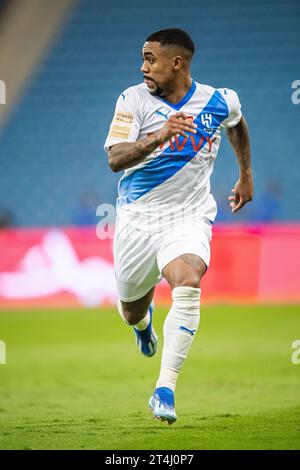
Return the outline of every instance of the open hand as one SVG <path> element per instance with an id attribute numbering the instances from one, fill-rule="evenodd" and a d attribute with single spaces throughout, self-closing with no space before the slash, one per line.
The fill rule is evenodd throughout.
<path id="1" fill-rule="evenodd" d="M 229 196 L 228 199 L 230 202 L 230 206 L 232 213 L 234 213 L 241 209 L 245 204 L 253 199 L 253 183 L 252 176 L 250 175 L 246 177 L 241 177 L 237 182 L 232 190 L 233 195 Z"/>

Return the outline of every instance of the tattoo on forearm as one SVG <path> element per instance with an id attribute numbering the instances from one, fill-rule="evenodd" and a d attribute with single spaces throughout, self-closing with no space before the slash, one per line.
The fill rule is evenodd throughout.
<path id="1" fill-rule="evenodd" d="M 248 132 L 247 126 L 245 121 L 242 117 L 242 119 L 238 125 L 234 127 L 227 130 L 227 133 L 229 141 L 234 150 L 238 160 L 241 171 L 245 171 L 251 168 L 250 147 L 249 137 Z"/>
<path id="2" fill-rule="evenodd" d="M 149 136 L 145 139 L 141 141 L 130 143 L 126 143 L 118 144 L 113 147 L 110 152 L 111 158 L 111 162 L 113 161 L 117 169 L 125 169 L 131 167 L 135 165 L 141 161 L 154 150 L 158 147 L 160 143 L 157 138 L 154 134 Z"/>

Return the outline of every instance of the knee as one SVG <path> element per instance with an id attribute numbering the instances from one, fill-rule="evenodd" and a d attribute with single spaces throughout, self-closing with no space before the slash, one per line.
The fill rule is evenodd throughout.
<path id="1" fill-rule="evenodd" d="M 201 276 L 197 274 L 199 273 L 194 272 L 196 273 L 190 274 L 187 276 L 180 277 L 176 279 L 175 278 L 173 282 L 172 289 L 173 289 L 177 287 L 188 287 L 199 288 L 200 286 Z"/>
<path id="2" fill-rule="evenodd" d="M 131 326 L 132 326 L 138 323 L 143 317 L 140 312 L 139 314 L 133 312 L 128 309 L 123 307 L 122 311 L 127 324 Z"/>

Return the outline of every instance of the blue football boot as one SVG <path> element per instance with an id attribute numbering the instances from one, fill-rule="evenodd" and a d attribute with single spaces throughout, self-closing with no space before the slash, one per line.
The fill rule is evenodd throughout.
<path id="1" fill-rule="evenodd" d="M 166 387 L 160 387 L 156 388 L 153 394 L 150 398 L 149 403 L 149 407 L 153 412 L 154 418 L 158 419 L 162 421 L 167 421 L 169 425 L 176 421 L 177 417 L 175 409 L 174 398 L 174 392 L 170 389 Z"/>

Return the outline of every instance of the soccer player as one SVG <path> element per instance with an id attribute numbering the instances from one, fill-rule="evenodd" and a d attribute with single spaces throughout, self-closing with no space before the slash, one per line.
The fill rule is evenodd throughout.
<path id="1" fill-rule="evenodd" d="M 145 356 L 152 357 L 157 349 L 157 338 L 153 326 L 153 305 L 152 300 L 155 286 L 163 276 L 171 286 L 173 303 L 164 323 L 164 340 L 160 372 L 154 392 L 149 402 L 155 418 L 166 421 L 170 424 L 177 419 L 174 402 L 174 393 L 177 379 L 198 327 L 200 316 L 200 282 L 210 263 L 210 243 L 212 235 L 212 225 L 216 215 L 216 203 L 210 191 L 210 177 L 219 148 L 222 128 L 226 128 L 228 138 L 236 155 L 241 174 L 228 199 L 233 214 L 241 209 L 253 197 L 253 186 L 248 131 L 237 94 L 228 88 L 217 89 L 198 83 L 191 78 L 190 67 L 195 48 L 192 40 L 187 33 L 179 29 L 166 29 L 151 34 L 143 45 L 141 70 L 144 79 L 143 83 L 128 88 L 119 96 L 105 146 L 112 172 L 125 171 L 119 182 L 114 250 L 115 271 L 119 297 L 118 308 L 120 316 L 126 324 L 132 326 L 139 349 Z"/>

